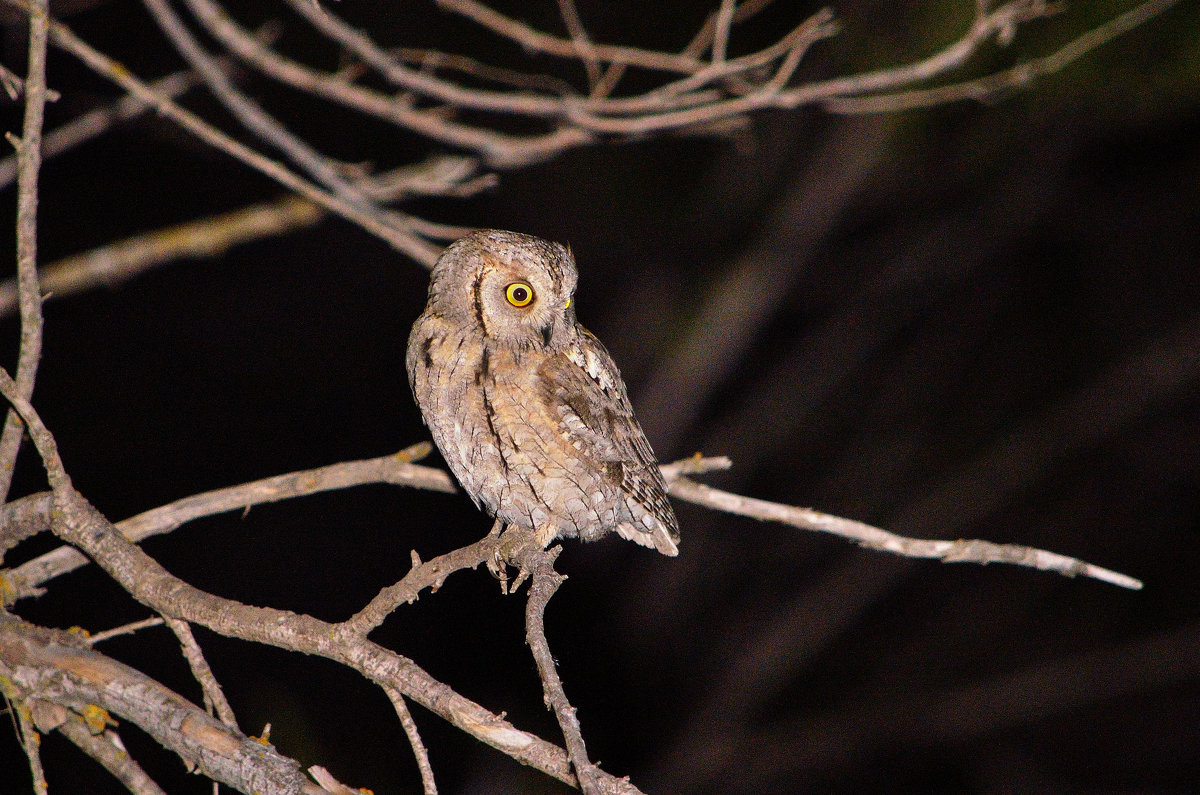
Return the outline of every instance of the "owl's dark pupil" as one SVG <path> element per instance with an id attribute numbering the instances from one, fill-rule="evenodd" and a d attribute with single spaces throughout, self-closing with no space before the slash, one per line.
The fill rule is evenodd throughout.
<path id="1" fill-rule="evenodd" d="M 512 290 L 512 296 L 515 301 L 522 304 L 528 300 L 528 292 L 526 288 L 521 287 L 517 287 Z"/>

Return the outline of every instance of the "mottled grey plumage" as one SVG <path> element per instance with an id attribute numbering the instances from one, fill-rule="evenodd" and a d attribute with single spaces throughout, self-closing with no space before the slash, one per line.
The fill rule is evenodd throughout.
<path id="1" fill-rule="evenodd" d="M 525 234 L 481 229 L 449 245 L 432 270 L 427 307 L 412 328 L 407 351 L 407 369 L 413 393 L 425 421 L 451 470 L 475 502 L 504 522 L 533 530 L 543 545 L 560 536 L 594 540 L 611 531 L 668 555 L 677 555 L 678 527 L 656 459 L 635 417 L 620 373 L 602 344 L 576 321 L 571 302 L 578 276 L 571 255 L 564 247 Z"/>

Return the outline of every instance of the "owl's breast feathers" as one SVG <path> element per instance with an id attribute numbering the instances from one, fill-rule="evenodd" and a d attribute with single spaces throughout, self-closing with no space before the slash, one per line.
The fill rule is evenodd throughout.
<path id="1" fill-rule="evenodd" d="M 477 506 L 483 505 L 495 516 L 497 504 L 504 498 L 503 488 L 485 473 L 506 465 L 494 438 L 494 432 L 489 423 L 491 412 L 485 401 L 480 381 L 480 362 L 483 349 L 482 335 L 473 327 L 456 327 L 443 318 L 427 313 L 418 318 L 409 339 L 406 362 L 410 385 L 424 421 L 452 472 Z"/>

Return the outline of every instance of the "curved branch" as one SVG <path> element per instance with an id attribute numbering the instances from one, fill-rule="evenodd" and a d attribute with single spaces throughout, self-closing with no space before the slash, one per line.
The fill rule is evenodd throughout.
<path id="1" fill-rule="evenodd" d="M 27 697 L 44 700 L 81 712 L 94 704 L 139 726 L 158 742 L 209 777 L 245 792 L 319 795 L 323 791 L 305 777 L 298 763 L 226 726 L 186 700 L 140 672 L 90 649 L 79 648 L 70 635 L 33 626 L 10 616 L 0 615 L 0 673 Z"/>
<path id="2" fill-rule="evenodd" d="M 37 272 L 37 228 L 38 182 L 41 163 L 42 130 L 46 97 L 46 60 L 49 24 L 45 0 L 32 0 L 33 4 L 29 13 L 29 40 L 27 73 L 24 84 L 25 107 L 22 138 L 18 139 L 10 135 L 9 140 L 16 149 L 17 167 L 17 274 L 21 325 L 16 384 L 20 394 L 27 399 L 32 396 L 42 345 L 43 328 L 40 291 Z M 6 414 L 3 430 L 0 434 L 0 502 L 4 502 L 8 495 L 24 430 L 16 413 L 10 409 Z"/>
<path id="3" fill-rule="evenodd" d="M 582 130 L 563 128 L 547 134 L 519 137 L 455 122 L 439 113 L 415 109 L 408 103 L 352 84 L 333 75 L 324 74 L 277 54 L 234 21 L 213 0 L 188 0 L 189 8 L 210 33 L 239 58 L 274 79 L 298 89 L 396 124 L 444 144 L 477 152 L 488 164 L 499 167 L 515 167 L 545 160 L 566 150 L 592 141 L 593 137 Z"/>
<path id="4" fill-rule="evenodd" d="M 124 536 L 134 541 L 169 532 L 194 519 L 234 510 L 244 510 L 257 505 L 359 485 L 381 483 L 415 487 L 450 493 L 456 490 L 449 476 L 443 471 L 410 463 L 427 455 L 433 447 L 427 442 L 421 442 L 394 454 L 373 459 L 345 462 L 311 470 L 303 470 L 187 497 L 127 519 L 117 524 Z M 12 570 L 0 585 L 15 593 L 17 598 L 38 595 L 38 586 L 46 581 L 86 565 L 88 559 L 74 548 L 68 546 L 52 550 Z M 42 514 L 39 510 L 28 522 L 33 522 Z"/>

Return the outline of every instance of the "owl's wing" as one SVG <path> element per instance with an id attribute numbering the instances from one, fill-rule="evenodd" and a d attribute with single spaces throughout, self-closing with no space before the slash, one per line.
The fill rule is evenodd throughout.
<path id="1" fill-rule="evenodd" d="M 551 356 L 543 363 L 541 384 L 549 391 L 547 404 L 557 416 L 561 432 L 580 455 L 593 463 L 598 474 L 619 486 L 635 522 L 620 522 L 615 529 L 623 537 L 671 556 L 678 554 L 677 544 L 679 537 L 677 520 L 666 494 L 666 487 L 655 456 L 635 416 L 618 369 L 602 343 L 579 325 L 579 343 L 565 347 L 564 356 Z"/>

